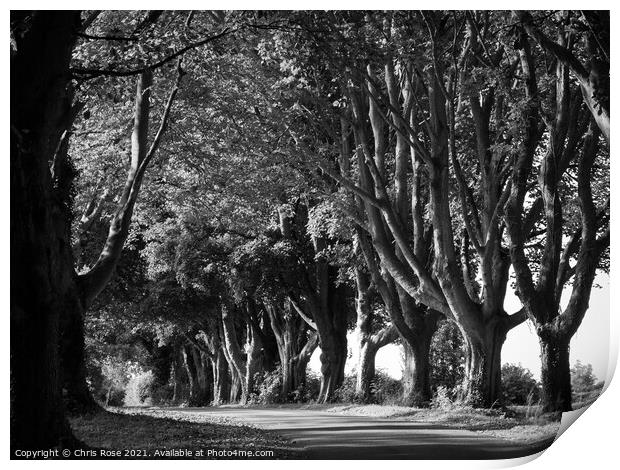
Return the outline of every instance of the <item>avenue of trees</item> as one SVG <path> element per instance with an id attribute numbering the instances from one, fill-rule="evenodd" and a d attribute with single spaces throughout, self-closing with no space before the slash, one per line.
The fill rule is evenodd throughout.
<path id="1" fill-rule="evenodd" d="M 379 348 L 398 342 L 404 351 L 400 404 L 428 407 L 438 387 L 448 388 L 453 399 L 475 407 L 495 407 L 508 397 L 522 402 L 534 390 L 544 412 L 570 411 L 574 387 L 593 386 L 591 371 L 581 370 L 571 386 L 569 346 L 586 313 L 597 273 L 609 269 L 609 11 L 377 11 L 285 12 L 161 11 L 13 11 L 11 25 L 11 448 L 32 449 L 75 445 L 66 413 L 89 413 L 121 399 L 114 394 L 131 389 L 131 400 L 202 405 L 252 401 L 267 396 L 273 401 L 334 400 L 343 394 L 349 338 L 358 342 L 353 399 L 371 402 L 383 377 L 374 368 Z M 518 366 L 502 366 L 501 350 L 509 330 L 528 321 L 540 340 L 541 388 Z M 321 368 L 317 380 L 307 374 L 308 361 L 319 348 Z M 504 303 L 508 290 L 514 290 L 523 308 L 506 313 Z"/>

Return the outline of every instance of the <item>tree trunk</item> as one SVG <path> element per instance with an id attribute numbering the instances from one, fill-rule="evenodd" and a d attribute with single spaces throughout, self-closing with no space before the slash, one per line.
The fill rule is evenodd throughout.
<path id="1" fill-rule="evenodd" d="M 422 305 L 417 303 L 407 291 L 396 283 L 389 273 L 382 273 L 377 262 L 376 256 L 381 257 L 378 252 L 375 253 L 366 236 L 358 231 L 358 238 L 362 252 L 371 275 L 391 319 L 393 328 L 400 337 L 404 348 L 403 393 L 403 403 L 413 406 L 427 406 L 431 399 L 430 380 L 431 367 L 430 362 L 430 346 L 433 336 L 437 330 L 441 314 Z M 416 360 L 419 364 L 416 368 Z M 395 337 L 388 342 L 394 341 Z"/>
<path id="2" fill-rule="evenodd" d="M 296 360 L 298 361 L 294 361 L 292 368 L 292 378 L 293 382 L 292 389 L 293 391 L 297 390 L 301 390 L 306 385 L 307 375 L 307 365 L 310 360 L 302 361 Z M 318 344 L 318 340 L 315 344 L 315 349 Z"/>
<path id="3" fill-rule="evenodd" d="M 193 369 L 193 364 L 190 364 L 190 354 L 188 354 L 188 347 L 182 347 L 181 353 L 183 360 L 183 366 L 185 370 L 188 381 L 189 387 L 189 398 L 188 403 L 191 407 L 195 404 L 195 400 L 197 395 L 197 380 L 195 372 Z"/>
<path id="4" fill-rule="evenodd" d="M 372 393 L 371 388 L 372 382 L 375 376 L 375 359 L 377 351 L 373 344 L 367 341 L 360 348 L 359 354 L 356 387 L 356 396 L 360 398 L 363 402 L 370 402 Z"/>
<path id="5" fill-rule="evenodd" d="M 325 403 L 332 399 L 334 392 L 344 383 L 344 370 L 347 353 L 347 343 L 346 314 L 341 312 L 335 313 L 330 309 L 320 309 L 315 306 L 312 316 L 316 319 L 316 333 L 318 344 L 321 349 L 321 386 L 318 399 L 319 403 Z M 306 367 L 317 344 L 309 339 L 304 347 L 294 360 L 295 376 L 300 378 L 305 375 Z M 301 313 L 299 307 L 294 307 Z"/>
<path id="6" fill-rule="evenodd" d="M 257 335 L 260 342 L 260 350 L 258 369 L 268 373 L 276 370 L 279 358 L 279 353 L 277 341 L 275 334 L 271 326 L 269 317 L 263 309 L 261 314 L 262 316 L 261 321 L 255 325 Z"/>
<path id="7" fill-rule="evenodd" d="M 225 343 L 222 343 L 222 351 L 227 364 L 227 368 L 229 372 L 230 376 L 230 385 L 228 389 L 229 393 L 227 400 L 230 403 L 235 403 L 240 399 L 241 395 L 241 385 L 242 381 L 239 375 L 239 373 L 231 358 L 226 346 Z"/>
<path id="8" fill-rule="evenodd" d="M 175 368 L 172 372 L 171 376 L 172 374 L 173 389 L 171 402 L 174 404 L 178 403 L 178 395 L 180 386 L 179 383 L 178 378 L 178 374 Z"/>
<path id="9" fill-rule="evenodd" d="M 185 369 L 182 356 L 182 345 L 177 343 L 173 347 L 172 367 L 171 367 L 174 385 L 173 386 L 173 390 L 172 403 L 176 404 L 181 403 L 185 400 L 185 385 L 183 379 Z"/>
<path id="10" fill-rule="evenodd" d="M 496 404 L 500 398 L 501 386 L 501 350 L 506 339 L 507 329 L 501 321 L 492 321 L 482 330 L 483 336 L 477 333 L 473 334 L 461 328 L 464 339 L 466 353 L 465 372 L 465 379 L 462 399 L 473 406 L 490 407 Z"/>
<path id="11" fill-rule="evenodd" d="M 320 343 L 321 351 L 320 359 L 321 363 L 321 385 L 318 400 L 319 403 L 326 403 L 332 399 L 336 390 L 341 386 L 344 380 L 344 371 L 347 354 L 346 329 L 344 334 L 333 334 L 322 338 Z"/>
<path id="12" fill-rule="evenodd" d="M 212 398 L 211 393 L 212 393 L 211 380 L 210 380 L 212 376 L 208 368 L 205 363 L 206 361 L 205 354 L 196 348 L 191 346 L 192 361 L 196 375 L 195 380 L 195 389 L 194 396 L 192 401 L 194 406 L 205 406 L 209 404 Z"/>
<path id="13" fill-rule="evenodd" d="M 159 128 L 149 149 L 148 145 L 149 129 L 150 101 L 153 73 L 151 69 L 145 69 L 138 78 L 134 103 L 134 121 L 131 139 L 131 158 L 124 187 L 121 194 L 114 214 L 111 220 L 107 238 L 99 257 L 90 270 L 85 273 L 79 275 L 83 304 L 87 309 L 112 278 L 117 264 L 122 254 L 123 247 L 128 236 L 133 212 L 147 168 L 161 142 L 161 138 L 166 129 L 172 105 L 179 88 L 180 80 L 182 75 L 179 67 L 179 73 L 171 91 L 164 109 Z"/>
<path id="14" fill-rule="evenodd" d="M 317 345 L 316 333 L 308 335 L 309 325 L 301 318 L 292 314 L 290 301 L 286 300 L 282 309 L 276 303 L 265 305 L 265 310 L 269 316 L 271 326 L 275 339 L 279 359 L 281 379 L 281 398 L 286 401 L 290 398 L 292 392 L 299 389 L 305 382 L 306 369 L 307 363 Z"/>
<path id="15" fill-rule="evenodd" d="M 431 367 L 430 362 L 430 347 L 434 331 L 430 331 L 423 335 L 420 335 L 415 343 L 411 344 L 407 342 L 403 341 L 404 351 L 403 386 L 403 404 L 406 406 L 412 406 L 421 407 L 428 406 L 432 397 L 430 378 Z"/>
<path id="16" fill-rule="evenodd" d="M 319 402 L 325 402 L 331 399 L 335 391 L 344 381 L 344 368 L 347 352 L 347 340 L 346 335 L 348 314 L 346 297 L 344 293 L 344 286 L 337 286 L 337 269 L 328 262 L 322 253 L 329 248 L 331 241 L 323 236 L 311 236 L 312 249 L 316 257 L 311 265 L 300 266 L 301 269 L 309 269 L 306 276 L 301 276 L 289 285 L 288 297 L 294 308 L 309 326 L 317 331 L 321 350 L 321 389 L 319 395 Z M 301 204 L 295 208 L 295 214 L 291 216 L 281 209 L 280 212 L 281 232 L 284 238 L 293 236 L 289 221 L 293 221 L 297 229 L 302 229 L 298 233 L 304 233 L 307 220 L 307 207 Z M 302 240 L 296 240 L 301 244 L 306 242 Z"/>
<path id="17" fill-rule="evenodd" d="M 12 11 L 11 22 L 24 30 L 11 35 L 16 44 L 11 51 L 11 161 L 10 168 L 11 190 L 10 232 L 11 236 L 10 322 L 11 450 L 42 449 L 69 445 L 73 440 L 69 426 L 64 417 L 59 371 L 60 365 L 58 353 L 60 322 L 63 311 L 63 295 L 69 273 L 58 271 L 68 264 L 62 257 L 66 251 L 56 236 L 53 192 L 49 166 L 53 159 L 63 131 L 58 126 L 70 106 L 67 98 L 68 70 L 75 32 L 79 25 L 79 12 L 43 12 Z"/>
<path id="18" fill-rule="evenodd" d="M 228 310 L 228 307 L 222 306 L 222 326 L 223 346 L 227 356 L 226 356 L 233 378 L 231 392 L 231 403 L 234 395 L 235 398 L 239 395 L 239 388 L 241 392 L 240 400 L 244 404 L 249 397 L 247 375 L 247 365 L 240 347 L 233 318 Z"/>
<path id="19" fill-rule="evenodd" d="M 173 349 L 171 345 L 165 345 L 161 346 L 155 346 L 152 355 L 151 362 L 154 373 L 154 384 L 158 387 L 164 387 L 169 383 L 172 364 Z"/>
<path id="20" fill-rule="evenodd" d="M 215 353 L 212 359 L 213 381 L 213 405 L 219 405 L 226 402 L 229 397 L 230 391 L 230 377 L 228 371 L 228 365 L 223 352 L 220 350 Z"/>
<path id="21" fill-rule="evenodd" d="M 356 329 L 358 344 L 358 361 L 357 366 L 356 395 L 365 402 L 369 401 L 371 397 L 371 381 L 373 380 L 375 372 L 375 361 L 376 349 L 372 343 L 371 339 L 372 333 L 372 307 L 370 303 L 370 281 L 367 274 L 358 269 L 356 271 L 356 308 L 357 318 Z"/>
<path id="22" fill-rule="evenodd" d="M 228 403 L 235 403 L 241 400 L 243 395 L 242 386 L 242 381 L 238 375 L 238 374 L 233 373 L 232 376 L 229 396 Z"/>
<path id="23" fill-rule="evenodd" d="M 569 358 L 569 342 L 565 340 L 551 339 L 540 339 L 542 368 L 541 369 L 542 397 L 542 406 L 544 412 L 570 411 L 572 408 L 572 399 L 571 380 Z"/>
<path id="24" fill-rule="evenodd" d="M 400 334 L 404 349 L 403 392 L 403 402 L 409 406 L 428 406 L 432 396 L 430 385 L 431 366 L 430 361 L 430 348 L 433 337 L 437 330 L 441 316 L 439 312 L 428 309 L 418 303 L 402 288 L 395 286 L 398 299 L 397 303 L 389 302 L 389 310 L 395 326 Z M 394 294 L 385 296 L 387 300 Z"/>
<path id="25" fill-rule="evenodd" d="M 323 307 L 313 313 L 317 326 L 317 331 L 319 338 L 321 369 L 321 385 L 318 399 L 318 403 L 326 403 L 332 399 L 336 391 L 344 381 L 344 372 L 347 355 L 347 330 L 346 325 L 347 321 L 346 304 L 340 289 L 332 286 L 328 303 L 323 302 Z"/>
<path id="26" fill-rule="evenodd" d="M 247 402 L 251 395 L 256 392 L 255 385 L 256 374 L 260 371 L 265 371 L 266 362 L 268 362 L 265 352 L 263 341 L 263 334 L 260 328 L 256 314 L 257 314 L 255 306 L 252 300 L 251 306 L 247 311 L 246 349 L 245 388 L 245 395 L 242 399 L 243 402 Z"/>
<path id="27" fill-rule="evenodd" d="M 211 363 L 212 389 L 212 404 L 216 406 L 226 402 L 229 398 L 231 381 L 231 377 L 229 373 L 227 356 L 226 355 L 225 346 L 222 341 L 223 333 L 221 323 L 218 319 L 212 318 L 208 326 L 209 334 L 202 329 L 200 333 L 202 340 L 207 347 L 209 352 L 208 357 Z"/>
<path id="28" fill-rule="evenodd" d="M 307 375 L 307 367 L 312 355 L 318 346 L 318 334 L 314 331 L 306 341 L 306 342 L 301 351 L 297 356 L 293 358 L 293 368 L 294 390 L 299 390 L 305 387 Z"/>
<path id="29" fill-rule="evenodd" d="M 280 364 L 282 385 L 281 386 L 281 395 L 284 400 L 295 390 L 295 383 L 293 359 L 295 355 L 293 350 L 294 342 L 289 339 L 282 341 L 283 344 L 279 347 Z"/>
<path id="30" fill-rule="evenodd" d="M 398 337 L 397 329 L 392 324 L 385 327 L 374 335 L 367 337 L 365 341 L 360 341 L 357 370 L 356 391 L 356 396 L 365 402 L 370 401 L 372 393 L 371 388 L 372 382 L 375 377 L 375 360 L 378 350 L 387 345 L 395 341 Z"/>
<path id="31" fill-rule="evenodd" d="M 192 346 L 185 346 L 182 351 L 184 365 L 187 375 L 189 383 L 189 406 L 206 406 L 210 401 L 210 375 L 204 363 L 204 358 L 200 351 Z"/>
<path id="32" fill-rule="evenodd" d="M 146 71 L 138 80 L 135 105 L 134 127 L 132 137 L 132 159 L 125 186 L 116 212 L 111 222 L 107 241 L 96 264 L 88 272 L 79 275 L 80 295 L 79 301 L 71 302 L 71 307 L 67 311 L 62 333 L 61 353 L 63 366 L 63 384 L 65 400 L 68 410 L 78 412 L 89 411 L 95 404 L 86 385 L 84 338 L 84 316 L 86 310 L 111 279 L 129 231 L 129 225 L 141 183 L 143 170 L 139 172 L 139 166 L 146 157 L 147 148 L 150 92 L 152 81 L 152 71 Z"/>
<path id="33" fill-rule="evenodd" d="M 299 369 L 303 368 L 302 374 L 305 379 L 305 368 L 306 364 L 302 365 L 299 360 L 296 346 L 292 331 L 286 331 L 283 336 L 282 344 L 279 348 L 280 364 L 282 384 L 281 387 L 281 396 L 283 400 L 287 400 L 291 393 L 299 388 L 302 384 L 303 380 L 300 376 Z"/>
<path id="34" fill-rule="evenodd" d="M 317 288 L 315 290 L 315 307 L 311 313 L 316 324 L 319 337 L 319 346 L 321 350 L 321 384 L 318 402 L 325 403 L 332 399 L 335 392 L 342 384 L 344 380 L 344 371 L 347 354 L 347 304 L 343 289 L 335 285 L 335 277 L 334 268 L 323 261 L 317 261 L 315 268 Z M 314 237 L 314 253 L 319 253 L 328 246 L 325 239 Z"/>
<path id="35" fill-rule="evenodd" d="M 84 318 L 85 314 L 78 284 L 78 279 L 74 271 L 73 254 L 71 250 L 71 192 L 74 171 L 68 159 L 68 136 L 60 147 L 55 160 L 62 159 L 61 163 L 55 162 L 57 195 L 66 202 L 60 205 L 59 210 L 60 214 L 56 218 L 56 231 L 62 245 L 64 265 L 61 271 L 65 273 L 67 287 L 64 294 L 63 305 L 64 314 L 61 319 L 60 360 L 61 364 L 63 399 L 67 412 L 75 414 L 94 413 L 100 411 L 99 405 L 95 402 L 87 383 Z M 64 134 L 70 134 L 68 128 Z"/>
<path id="36" fill-rule="evenodd" d="M 255 376 L 259 369 L 259 349 L 253 338 L 252 340 L 248 342 L 246 350 L 246 359 L 245 382 L 244 395 L 242 398 L 242 402 L 247 402 L 252 394 L 255 393 Z"/>
<path id="37" fill-rule="evenodd" d="M 74 414 L 80 414 L 97 412 L 100 408 L 92 396 L 87 384 L 87 380 L 85 348 L 83 311 L 77 298 L 73 298 L 71 302 L 74 308 L 68 307 L 62 322 L 61 353 L 63 399 L 67 412 Z"/>

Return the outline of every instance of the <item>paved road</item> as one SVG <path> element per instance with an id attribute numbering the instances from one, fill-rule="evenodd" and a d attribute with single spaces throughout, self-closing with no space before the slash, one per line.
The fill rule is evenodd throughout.
<path id="1" fill-rule="evenodd" d="M 345 416 L 323 411 L 298 409 L 232 408 L 216 407 L 212 408 L 179 408 L 174 411 L 189 413 L 205 413 L 274 431 L 291 441 L 310 458 L 320 459 L 485 459 L 514 458 L 533 454 L 547 448 L 550 442 L 527 446 L 517 445 L 502 439 L 486 437 L 472 431 L 458 430 L 440 425 L 391 419 L 354 416 Z"/>

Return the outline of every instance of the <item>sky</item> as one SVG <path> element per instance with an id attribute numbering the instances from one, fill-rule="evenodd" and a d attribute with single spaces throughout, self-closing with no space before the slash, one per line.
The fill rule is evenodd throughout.
<path id="1" fill-rule="evenodd" d="M 610 300 L 609 277 L 605 274 L 599 274 L 594 282 L 602 287 L 592 289 L 589 308 L 579 329 L 571 340 L 570 361 L 572 366 L 578 359 L 585 364 L 591 364 L 594 372 L 598 379 L 604 380 L 606 376 L 609 357 L 609 328 Z M 531 371 L 536 380 L 540 379 L 540 350 L 537 337 L 531 322 L 527 321 L 509 332 L 502 351 L 502 363 L 520 364 Z M 394 378 L 400 379 L 402 375 L 401 346 L 392 344 L 380 349 L 376 358 L 376 368 L 383 370 Z M 349 355 L 346 366 L 346 374 L 352 373 L 356 365 L 356 357 L 354 332 L 348 333 Z M 509 314 L 521 309 L 521 304 L 510 288 L 505 300 L 504 307 Z M 309 367 L 316 372 L 320 371 L 319 349 L 317 348 L 310 361 Z M 564 293 L 561 306 L 565 308 L 570 292 L 570 286 Z"/>

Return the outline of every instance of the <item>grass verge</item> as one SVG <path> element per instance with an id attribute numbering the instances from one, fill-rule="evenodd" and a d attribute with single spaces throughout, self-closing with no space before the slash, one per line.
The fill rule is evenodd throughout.
<path id="1" fill-rule="evenodd" d="M 350 416 L 364 416 L 426 423 L 473 431 L 491 437 L 497 437 L 521 444 L 530 444 L 553 439 L 557 434 L 560 424 L 558 415 L 544 415 L 530 416 L 513 410 L 479 409 L 456 405 L 448 409 L 424 408 L 414 408 L 399 406 L 371 405 L 336 405 L 325 409 L 325 411 Z"/>
<path id="2" fill-rule="evenodd" d="M 217 422 L 204 416 L 193 415 L 189 418 L 185 415 L 164 410 L 151 410 L 145 408 L 116 410 L 89 415 L 71 417 L 70 421 L 75 437 L 94 450 L 97 458 L 154 459 L 166 458 L 229 459 L 277 459 L 300 458 L 301 456 L 288 441 L 271 432 L 232 423 Z M 81 457 L 95 457 L 86 455 Z"/>

